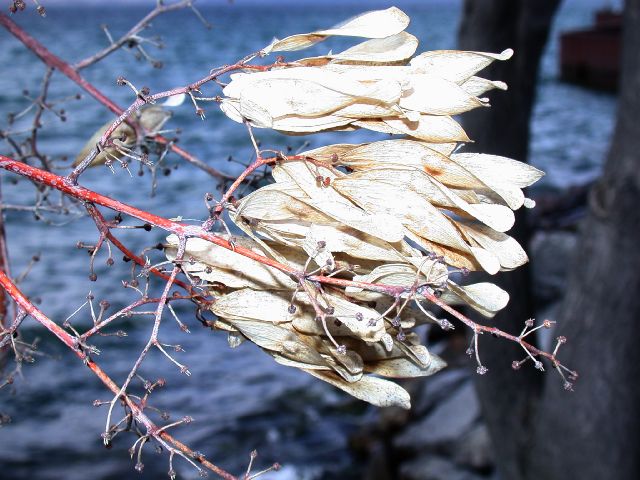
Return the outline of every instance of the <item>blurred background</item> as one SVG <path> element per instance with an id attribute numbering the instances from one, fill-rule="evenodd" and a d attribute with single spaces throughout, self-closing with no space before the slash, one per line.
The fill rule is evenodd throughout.
<path id="1" fill-rule="evenodd" d="M 369 407 L 300 372 L 280 366 L 249 344 L 230 350 L 224 335 L 197 330 L 187 336 L 165 322 L 166 333 L 186 350 L 179 357 L 193 372 L 188 379 L 157 355 L 144 369 L 148 378 L 165 377 L 168 386 L 154 395 L 154 405 L 177 419 L 190 414 L 196 421 L 175 435 L 228 471 L 239 473 L 246 467 L 251 449 L 259 449 L 258 464 L 283 463 L 283 470 L 264 478 L 317 480 L 331 478 L 428 480 L 637 478 L 638 354 L 633 344 L 638 333 L 638 256 L 640 182 L 635 145 L 640 139 L 634 116 L 640 106 L 639 1 L 630 0 L 624 15 L 622 1 L 588 0 L 257 1 L 197 1 L 201 13 L 214 27 L 208 31 L 191 11 L 178 11 L 156 19 L 147 35 L 161 35 L 165 48 L 144 47 L 165 66 L 159 70 L 121 50 L 82 72 L 83 76 L 122 106 L 133 102 L 130 90 L 115 86 L 118 75 L 155 92 L 196 81 L 214 67 L 232 62 L 280 37 L 327 27 L 368 9 L 398 5 L 412 18 L 408 31 L 420 39 L 419 51 L 456 48 L 497 52 L 513 47 L 516 56 L 480 74 L 509 83 L 509 91 L 492 93 L 492 108 L 464 115 L 462 121 L 474 143 L 469 149 L 525 160 L 547 173 L 529 192 L 539 207 L 519 218 L 515 233 L 531 255 L 530 267 L 500 275 L 499 283 L 512 294 L 508 311 L 491 320 L 503 329 L 518 333 L 528 317 L 556 319 L 561 327 L 540 341 L 548 348 L 560 333 L 570 338 L 563 359 L 581 374 L 573 393 L 563 391 L 563 382 L 549 364 L 544 375 L 527 365 L 514 373 L 510 363 L 523 357 L 514 347 L 489 338 L 483 340 L 482 354 L 491 372 L 477 379 L 467 355 L 464 332 L 429 339 L 451 367 L 432 377 L 405 384 L 414 398 L 411 412 Z M 41 355 L 12 386 L 0 389 L 0 411 L 7 421 L 0 426 L 0 479 L 166 478 L 167 458 L 148 450 L 143 473 L 135 473 L 127 452 L 130 437 L 118 438 L 111 451 L 105 452 L 100 435 L 107 414 L 91 402 L 111 399 L 97 380 L 31 321 L 21 331 L 30 340 L 39 337 Z M 89 283 L 87 254 L 74 245 L 97 240 L 92 220 L 6 210 L 5 219 L 13 275 L 25 270 L 36 253 L 41 257 L 21 286 L 51 318 L 61 322 L 81 306 L 90 290 L 97 300 L 108 299 L 114 309 L 131 302 L 130 292 L 112 287 L 128 276 L 127 265 L 119 261 L 111 269 L 98 260 L 98 282 Z M 49 13 L 42 19 L 32 7 L 12 18 L 56 54 L 72 64 L 107 46 L 102 24 L 117 38 L 156 4 L 150 1 L 41 1 Z M 151 197 L 150 178 L 96 167 L 83 176 L 83 185 L 166 217 L 205 218 L 203 196 L 216 188 L 212 178 L 169 155 L 155 195 Z M 243 126 L 227 120 L 214 104 L 206 107 L 206 121 L 201 121 L 187 102 L 176 110 L 166 128 L 181 128 L 179 144 L 219 170 L 238 175 L 253 151 Z M 113 116 L 92 99 L 68 100 L 80 90 L 63 76 L 54 73 L 50 98 L 64 100 L 66 122 L 45 115 L 38 147 L 59 158 L 62 172 L 94 132 Z M 7 128 L 6 114 L 22 111 L 41 87 L 44 67 L 36 57 L 6 31 L 1 30 L 0 130 Z M 149 325 L 130 322 L 128 338 L 106 337 L 99 339 L 100 361 L 116 381 L 123 379 L 147 339 Z M 290 138 L 260 130 L 257 135 L 264 148 L 285 149 L 379 139 L 372 131 Z M 28 181 L 1 174 L 4 204 L 33 205 L 35 194 Z M 164 240 L 162 232 L 122 234 L 123 241 L 137 250 Z M 345 42 L 336 38 L 309 53 L 339 49 Z M 180 478 L 196 478 L 198 472 L 179 464 Z M 187 304 L 177 311 L 186 322 L 193 313 Z M 11 154 L 11 148 L 0 142 L 0 153 Z"/>

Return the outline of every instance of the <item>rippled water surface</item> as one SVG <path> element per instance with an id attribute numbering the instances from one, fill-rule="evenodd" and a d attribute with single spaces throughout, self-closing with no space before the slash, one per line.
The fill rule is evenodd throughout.
<path id="1" fill-rule="evenodd" d="M 247 463 L 249 450 L 259 448 L 261 466 L 277 461 L 288 465 L 280 478 L 356 478 L 360 466 L 348 449 L 348 435 L 375 413 L 372 409 L 299 372 L 276 365 L 264 354 L 247 344 L 231 351 L 224 335 L 199 329 L 188 304 L 176 309 L 193 330 L 190 335 L 181 332 L 169 318 L 162 325 L 161 340 L 185 348 L 176 356 L 190 367 L 192 377 L 181 375 L 160 355 L 152 354 L 142 372 L 148 378 L 166 377 L 168 386 L 153 395 L 154 406 L 170 412 L 173 420 L 190 414 L 196 422 L 175 431 L 176 435 L 215 462 L 237 474 Z M 0 410 L 12 416 L 12 423 L 0 429 L 0 479 L 77 479 L 166 478 L 167 462 L 150 449 L 144 454 L 145 472 L 136 474 L 126 452 L 134 437 L 119 437 L 110 453 L 103 450 L 100 437 L 105 421 L 105 409 L 91 406 L 95 399 L 110 400 L 103 387 L 86 369 L 29 320 L 23 331 L 27 338 L 40 337 L 42 355 L 16 382 L 14 395 L 1 391 Z M 229 63 L 267 44 L 274 34 L 280 36 L 331 25 L 361 11 L 367 2 L 343 4 L 317 2 L 315 6 L 245 6 L 238 4 L 202 9 L 216 27 L 209 32 L 188 12 L 175 13 L 154 22 L 153 34 L 161 33 L 167 46 L 161 51 L 148 50 L 166 64 L 160 71 L 137 61 L 122 51 L 84 72 L 86 78 L 123 105 L 132 102 L 131 92 L 114 84 L 118 75 L 157 91 L 188 83 L 206 74 L 213 67 Z M 41 309 L 60 322 L 81 305 L 90 289 L 98 300 L 108 299 L 113 309 L 131 302 L 130 292 L 116 286 L 127 277 L 127 265 L 119 261 L 109 270 L 105 265 L 106 255 L 99 255 L 97 283 L 89 283 L 87 254 L 74 248 L 77 241 L 92 242 L 97 238 L 91 220 L 51 219 L 65 224 L 58 228 L 48 227 L 30 215 L 7 214 L 10 253 L 14 274 L 23 270 L 34 252 L 43 256 L 21 288 L 41 300 Z M 612 130 L 615 98 L 557 82 L 556 41 L 546 53 L 533 126 L 532 162 L 549 172 L 543 181 L 547 188 L 560 188 L 590 180 L 597 174 Z M 200 219 L 204 216 L 203 194 L 216 188 L 211 179 L 199 171 L 182 166 L 160 180 L 156 197 L 150 197 L 149 178 L 95 168 L 82 179 L 87 186 L 164 216 Z M 17 17 L 24 27 L 57 54 L 72 62 L 106 45 L 101 23 L 117 36 L 146 12 L 136 7 L 84 7 L 51 8 L 47 19 L 37 18 L 32 11 Z M 224 118 L 215 105 L 207 106 L 207 120 L 201 123 L 187 103 L 177 110 L 169 125 L 182 128 L 180 144 L 217 168 L 239 174 L 241 166 L 226 161 L 230 153 L 239 160 L 250 159 L 251 149 L 244 128 Z M 111 118 L 106 110 L 93 101 L 66 103 L 67 123 L 46 115 L 39 148 L 51 154 L 74 157 L 93 131 Z M 3 113 L 22 110 L 28 103 L 19 94 L 25 88 L 34 96 L 44 71 L 40 62 L 5 32 L 0 30 L 0 104 Z M 405 9 L 412 17 L 411 32 L 420 38 L 422 49 L 454 48 L 460 9 L 459 1 L 409 2 Z M 102 353 L 97 359 L 116 381 L 122 381 L 149 335 L 150 321 L 137 319 L 117 326 L 130 332 L 128 338 L 105 337 L 95 340 Z M 34 194 L 27 181 L 13 179 L 2 173 L 2 188 L 6 203 L 30 204 Z M 590 12 L 582 2 L 572 2 L 561 11 L 555 31 L 589 23 Z M 144 232 L 124 232 L 121 237 L 139 250 L 163 240 L 162 231 Z M 263 145 L 281 149 L 288 144 L 296 148 L 305 140 L 259 131 Z M 372 133 L 358 133 L 308 138 L 315 146 L 322 142 L 356 142 L 378 137 Z M 77 88 L 57 73 L 52 84 L 52 99 L 75 95 Z M 187 479 L 197 474 L 179 463 L 179 470 Z M 87 315 L 74 321 L 87 326 Z M 0 128 L 6 128 L 6 120 L 0 117 Z M 0 144 L 2 154 L 10 151 Z"/>

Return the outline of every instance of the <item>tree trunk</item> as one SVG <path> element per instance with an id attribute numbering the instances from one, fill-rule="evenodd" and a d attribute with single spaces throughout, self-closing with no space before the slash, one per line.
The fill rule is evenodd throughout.
<path id="1" fill-rule="evenodd" d="M 640 56 L 636 48 L 640 43 L 640 0 L 627 0 L 624 23 L 622 76 L 616 130 L 603 175 L 591 192 L 589 214 L 583 226 L 566 297 L 560 317 L 558 334 L 568 337 L 568 343 L 560 351 L 560 357 L 581 374 L 574 393 L 570 394 L 562 390 L 562 382 L 550 374 L 538 411 L 527 478 L 552 480 L 569 478 L 622 480 L 638 478 L 640 467 L 640 415 L 638 411 L 640 404 L 640 349 L 636 343 L 640 337 L 640 208 L 640 126 L 637 116 L 640 109 Z"/>
<path id="2" fill-rule="evenodd" d="M 509 92 L 496 92 L 492 97 L 492 108 L 475 110 L 464 115 L 464 128 L 475 143 L 465 149 L 506 156 L 526 162 L 529 142 L 529 128 L 540 61 L 549 33 L 552 20 L 561 0 L 466 0 L 459 35 L 460 48 L 465 49 L 498 52 L 508 48 L 514 48 L 514 57 L 508 62 L 496 62 L 482 74 L 488 78 L 505 81 L 509 87 Z M 522 358 L 523 351 L 511 343 L 489 338 L 480 338 L 480 353 L 483 363 L 490 369 L 488 374 L 477 378 L 477 386 L 487 423 L 493 439 L 499 469 L 504 479 L 518 480 L 523 478 L 523 466 L 526 462 L 526 445 L 530 442 L 527 434 L 532 417 L 532 408 L 541 389 L 543 378 L 538 371 L 524 368 L 516 373 L 510 369 L 511 361 Z M 507 290 L 511 298 L 509 306 L 492 321 L 507 331 L 517 332 L 522 329 L 525 320 L 533 316 L 530 271 L 526 266 L 490 279 Z M 526 248 L 529 236 L 523 212 L 518 212 L 516 225 L 510 233 Z"/>

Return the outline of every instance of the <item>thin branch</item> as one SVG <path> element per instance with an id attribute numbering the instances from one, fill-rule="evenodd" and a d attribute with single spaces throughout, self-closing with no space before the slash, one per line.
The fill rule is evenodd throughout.
<path id="1" fill-rule="evenodd" d="M 124 110 L 120 110 L 119 116 L 104 132 L 97 145 L 81 162 L 67 178 L 73 183 L 77 183 L 77 180 L 84 170 L 89 167 L 99 152 L 97 148 L 101 148 L 106 145 L 108 140 L 117 127 L 127 120 L 131 115 L 145 105 L 154 103 L 161 99 L 184 94 L 190 95 L 194 91 L 198 91 L 201 86 L 217 78 L 222 75 L 241 69 L 250 69 L 263 71 L 268 70 L 275 65 L 281 66 L 282 62 L 271 65 L 264 65 L 260 66 L 247 64 L 245 58 L 234 64 L 223 66 L 217 69 L 212 70 L 208 75 L 188 85 L 164 91 L 154 94 L 147 93 L 144 88 L 138 91 L 134 88 L 137 94 L 136 99 L 131 105 Z M 119 84 L 133 86 L 125 79 L 121 77 L 117 80 Z M 220 174 L 222 178 L 231 179 L 226 175 Z M 162 143 L 166 143 L 169 141 L 165 139 Z M 171 149 L 175 151 L 173 143 Z"/>
<path id="2" fill-rule="evenodd" d="M 15 285 L 4 272 L 0 271 L 0 285 L 26 313 L 47 329 L 72 351 L 102 382 L 106 387 L 123 401 L 130 410 L 137 421 L 144 426 L 149 436 L 153 437 L 160 443 L 168 449 L 175 449 L 189 458 L 194 460 L 225 480 L 237 480 L 234 476 L 207 460 L 184 444 L 174 438 L 164 430 L 154 424 L 143 411 L 143 407 L 124 394 L 114 381 L 79 347 L 77 340 L 49 318 L 32 303 L 26 297 Z"/>
<path id="3" fill-rule="evenodd" d="M 0 24 L 4 27 L 42 60 L 45 64 L 58 70 L 86 91 L 97 100 L 117 115 L 121 115 L 124 110 L 80 75 L 77 70 L 61 59 L 52 53 L 38 41 L 27 33 L 18 25 L 5 14 L 0 13 Z M 156 135 L 153 139 L 159 143 L 171 144 L 171 150 L 188 162 L 199 168 L 215 178 L 224 179 L 231 179 L 231 177 L 206 164 L 195 156 L 174 144 L 168 139 L 160 135 Z"/>
<path id="4" fill-rule="evenodd" d="M 77 199 L 97 204 L 131 216 L 175 234 L 180 238 L 197 237 L 208 241 L 258 262 L 279 270 L 297 279 L 305 273 L 270 258 L 261 255 L 250 249 L 239 246 L 228 240 L 209 232 L 198 226 L 181 224 L 136 208 L 80 186 L 71 184 L 67 179 L 0 155 L 0 167 L 57 189 Z M 542 351 L 526 342 L 520 337 L 505 332 L 497 328 L 478 324 L 439 299 L 430 287 L 426 286 L 417 290 L 425 299 L 437 305 L 476 332 L 486 332 L 506 339 L 522 345 L 535 355 L 546 357 L 555 365 L 562 365 L 552 353 Z M 303 276 L 306 280 L 339 287 L 355 287 L 386 294 L 395 297 L 408 293 L 406 287 L 356 281 L 320 275 Z"/>
<path id="5" fill-rule="evenodd" d="M 6 235 L 4 217 L 4 209 L 0 209 L 0 271 L 5 272 L 9 276 L 11 276 L 9 259 L 6 239 Z M 8 325 L 9 321 L 8 317 L 9 313 L 7 298 L 3 290 L 0 294 L 0 329 L 4 329 Z M 3 206 L 2 186 L 0 181 L 0 206 Z"/>
<path id="6" fill-rule="evenodd" d="M 185 8 L 190 6 L 192 0 L 182 0 L 173 4 L 167 5 L 160 3 L 127 32 L 116 41 L 112 41 L 110 45 L 101 51 L 74 64 L 72 68 L 78 71 L 96 63 L 119 49 L 126 44 L 141 31 L 148 27 L 151 21 L 158 16 L 168 12 Z"/>

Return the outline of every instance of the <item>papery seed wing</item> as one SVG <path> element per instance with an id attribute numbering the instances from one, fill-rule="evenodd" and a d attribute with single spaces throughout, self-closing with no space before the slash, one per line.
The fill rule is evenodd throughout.
<path id="1" fill-rule="evenodd" d="M 343 252 L 355 258 L 361 258 L 373 260 L 390 261 L 398 261 L 403 259 L 407 252 L 402 246 L 400 251 L 396 249 L 397 244 L 390 244 L 360 231 L 343 226 L 335 226 L 319 225 L 315 224 L 310 226 L 307 236 L 316 242 L 321 241 L 326 242 L 326 250 L 333 252 Z"/>
<path id="2" fill-rule="evenodd" d="M 416 111 L 432 115 L 456 115 L 479 107 L 488 106 L 487 102 L 483 101 L 472 95 L 453 82 L 446 80 L 434 75 L 422 74 L 414 74 L 406 77 L 409 86 L 400 100 L 399 105 L 403 109 Z"/>
<path id="3" fill-rule="evenodd" d="M 239 331 L 253 343 L 265 349 L 276 352 L 282 352 L 284 342 L 289 341 L 295 341 L 295 333 L 287 329 L 269 322 L 263 322 L 252 320 L 236 318 L 228 320 L 231 325 L 235 327 Z"/>
<path id="4" fill-rule="evenodd" d="M 489 188 L 465 168 L 433 148 L 435 144 L 411 140 L 399 139 L 397 140 L 387 140 L 365 144 L 355 145 L 351 148 L 344 147 L 336 150 L 327 149 L 326 155 L 324 151 L 319 152 L 323 159 L 327 155 L 335 153 L 337 157 L 337 163 L 348 166 L 356 170 L 376 168 L 383 168 L 395 165 L 419 169 L 440 182 L 448 186 L 469 189 L 484 189 Z M 315 151 L 304 153 L 315 158 Z"/>
<path id="5" fill-rule="evenodd" d="M 495 284 L 485 282 L 460 286 L 449 280 L 448 284 L 449 290 L 444 293 L 442 297 L 443 301 L 450 303 L 463 303 L 469 305 L 483 315 L 490 318 L 506 306 L 509 300 L 509 294 Z"/>
<path id="6" fill-rule="evenodd" d="M 227 98 L 237 99 L 254 90 L 260 89 L 264 93 L 270 93 L 284 97 L 289 94 L 294 96 L 295 92 L 286 92 L 285 82 L 297 82 L 294 86 L 305 91 L 314 92 L 321 87 L 327 90 L 365 101 L 383 103 L 394 103 L 398 101 L 402 92 L 399 80 L 392 78 L 379 79 L 375 80 L 370 78 L 360 81 L 347 74 L 349 70 L 345 72 L 337 72 L 331 69 L 308 67 L 300 67 L 280 68 L 262 72 L 250 73 L 239 73 L 231 75 L 232 80 L 222 91 Z M 304 111 L 290 110 L 299 115 L 304 115 Z M 306 100 L 313 103 L 315 99 L 311 98 Z M 273 103 L 269 98 L 262 101 Z"/>
<path id="7" fill-rule="evenodd" d="M 359 120 L 369 118 L 375 119 L 381 117 L 391 117 L 403 115 L 403 111 L 396 105 L 373 104 L 364 102 L 358 102 L 341 108 L 332 113 L 333 115 L 354 120 Z"/>
<path id="8" fill-rule="evenodd" d="M 496 60 L 508 60 L 513 54 L 513 50 L 507 49 L 499 54 L 488 53 L 483 52 L 446 50 L 432 51 L 425 52 L 415 57 L 411 60 L 410 65 L 428 73 L 433 74 L 454 82 L 459 83 L 464 81 Z"/>
<path id="9" fill-rule="evenodd" d="M 311 166 L 305 162 L 286 162 L 273 168 L 273 174 L 277 181 L 288 178 L 298 184 L 303 191 L 312 199 L 313 205 L 327 215 L 351 227 L 373 236 L 392 243 L 401 241 L 404 236 L 404 230 L 399 222 L 395 218 L 385 215 L 371 215 L 358 208 L 344 197 L 334 190 L 332 186 L 326 187 L 319 185 Z M 320 169 L 321 176 L 330 178 L 334 177 L 332 181 L 337 179 L 334 174 L 326 169 Z"/>
<path id="10" fill-rule="evenodd" d="M 306 201 L 295 198 L 286 193 L 286 186 L 283 190 L 277 185 L 264 187 L 251 193 L 241 201 L 236 210 L 237 214 L 245 217 L 268 221 L 292 220 L 322 223 L 326 223 L 331 218 L 320 211 L 314 208 Z"/>
<path id="11" fill-rule="evenodd" d="M 371 38 L 385 38 L 396 34 L 404 30 L 409 25 L 409 17 L 395 6 L 384 10 L 371 11 L 352 18 L 332 28 L 304 34 L 293 35 L 280 40 L 275 40 L 268 46 L 263 49 L 263 53 L 301 50 L 324 40 L 330 36 L 349 36 Z"/>
<path id="12" fill-rule="evenodd" d="M 383 122 L 389 127 L 394 130 L 418 139 L 434 143 L 469 142 L 470 140 L 460 125 L 449 116 L 443 115 L 423 115 L 419 115 L 417 122 L 404 118 L 395 118 L 383 119 Z M 359 122 L 353 124 L 367 128 Z"/>
<path id="13" fill-rule="evenodd" d="M 365 372 L 376 374 L 384 377 L 399 378 L 408 378 L 428 376 L 432 375 L 446 366 L 445 362 L 435 355 L 431 355 L 431 359 L 427 367 L 421 366 L 405 358 L 397 358 L 365 363 Z"/>
<path id="14" fill-rule="evenodd" d="M 340 53 L 327 56 L 335 62 L 341 63 L 345 62 L 352 63 L 383 64 L 401 62 L 410 58 L 416 51 L 418 44 L 418 40 L 415 36 L 403 31 L 388 37 L 377 39 L 371 39 L 356 45 Z"/>
<path id="15" fill-rule="evenodd" d="M 475 76 L 472 76 L 463 82 L 460 86 L 461 88 L 471 95 L 475 96 L 479 96 L 491 90 L 496 89 L 503 90 L 507 90 L 507 84 L 501 81 L 494 81 Z"/>
<path id="16" fill-rule="evenodd" d="M 290 322 L 299 315 L 304 315 L 300 310 L 290 314 L 288 310 L 290 304 L 286 293 L 278 294 L 277 292 L 262 290 L 254 290 L 246 288 L 245 289 L 237 290 L 217 298 L 210 308 L 212 312 L 220 317 L 231 321 L 231 319 L 243 319 L 277 324 L 280 323 Z"/>
<path id="17" fill-rule="evenodd" d="M 231 250 L 198 238 L 188 238 L 184 256 L 185 260 L 181 264 L 182 270 L 195 277 L 212 282 L 219 282 L 231 288 L 280 289 L 288 289 L 295 288 L 295 282 L 287 275 L 278 270 Z M 177 249 L 178 239 L 174 234 L 167 238 L 168 247 L 164 249 L 168 259 L 174 261 Z M 266 257 L 263 251 L 257 247 L 255 243 L 245 238 L 236 238 L 236 245 L 251 249 L 255 252 Z"/>
<path id="18" fill-rule="evenodd" d="M 491 155 L 471 153 L 457 153 L 451 155 L 451 160 L 459 164 L 472 173 L 490 188 L 503 198 L 512 209 L 520 208 L 524 202 L 524 195 L 520 189 L 533 184 L 543 176 L 544 172 L 530 165 L 505 157 Z"/>
<path id="19" fill-rule="evenodd" d="M 335 188 L 364 209 L 373 213 L 384 213 L 395 215 L 408 229 L 437 243 L 449 246 L 460 251 L 468 251 L 468 245 L 460 233 L 453 224 L 442 212 L 413 190 L 407 189 L 407 185 L 399 187 L 393 176 L 397 171 L 387 169 L 377 171 L 372 176 L 372 171 L 365 171 L 352 174 L 334 181 Z"/>
<path id="20" fill-rule="evenodd" d="M 240 105 L 238 99 L 233 99 L 225 98 L 220 102 L 219 106 L 222 112 L 229 118 L 234 121 L 238 123 L 243 123 L 244 119 L 240 111 Z"/>
<path id="21" fill-rule="evenodd" d="M 302 334 L 313 336 L 323 336 L 327 334 L 321 322 L 317 320 L 311 315 L 301 315 L 295 317 L 292 322 L 292 325 L 294 329 Z M 341 342 L 343 337 L 353 337 L 353 332 L 341 322 L 338 324 L 328 319 L 327 324 L 327 328 L 334 338 L 340 338 Z M 300 308 L 304 307 L 309 312 L 309 306 L 301 302 L 296 303 Z"/>
<path id="22" fill-rule="evenodd" d="M 353 280 L 370 283 L 378 283 L 386 285 L 407 287 L 408 288 L 415 284 L 431 283 L 435 281 L 439 283 L 447 280 L 447 268 L 441 263 L 424 257 L 421 259 L 413 259 L 420 267 L 404 264 L 385 264 L 377 267 L 367 275 L 359 276 L 355 276 Z M 360 290 L 353 287 L 347 287 L 347 291 L 356 290 Z"/>
<path id="23" fill-rule="evenodd" d="M 511 270 L 527 263 L 528 259 L 526 252 L 515 239 L 503 233 L 498 232 L 480 224 L 467 222 L 460 222 L 459 227 L 467 237 L 472 239 L 479 246 L 494 253 L 500 262 L 502 270 Z"/>
<path id="24" fill-rule="evenodd" d="M 286 328 L 271 323 L 240 319 L 234 319 L 230 322 L 246 337 L 253 343 L 266 350 L 278 353 L 283 357 L 290 358 L 294 361 L 316 365 L 324 365 L 326 363 L 321 355 L 305 343 L 292 331 Z"/>
<path id="25" fill-rule="evenodd" d="M 322 70 L 331 71 L 351 80 L 365 83 L 379 80 L 383 80 L 399 82 L 405 90 L 406 86 L 405 78 L 416 70 L 411 67 L 397 65 L 387 66 L 360 64 L 337 63 L 333 62 L 321 67 Z"/>
<path id="26" fill-rule="evenodd" d="M 357 102 L 379 102 L 387 104 L 395 102 L 399 96 L 400 89 L 398 84 L 389 83 L 369 86 L 361 85 L 359 89 L 353 92 L 344 93 L 345 88 L 336 89 L 337 85 L 333 88 L 322 83 L 322 72 L 318 72 L 316 80 L 312 81 L 285 78 L 279 79 L 263 79 L 255 82 L 243 90 L 240 96 L 240 112 L 242 116 L 251 120 L 256 120 L 253 115 L 257 108 L 260 115 L 264 117 L 264 111 L 272 119 L 288 116 L 310 117 L 329 114 Z"/>
<path id="27" fill-rule="evenodd" d="M 287 135 L 297 135 L 317 132 L 334 129 L 349 125 L 352 121 L 352 119 L 334 115 L 327 115 L 319 117 L 306 117 L 290 116 L 274 119 L 271 128 Z"/>
<path id="28" fill-rule="evenodd" d="M 351 395 L 359 399 L 380 407 L 398 406 L 406 409 L 410 409 L 410 397 L 407 391 L 398 385 L 392 382 L 379 378 L 367 376 L 363 376 L 358 382 L 352 383 L 347 382 L 334 373 L 315 370 L 305 370 L 311 375 L 333 385 Z"/>
<path id="29" fill-rule="evenodd" d="M 337 362 L 335 358 L 325 355 L 324 357 L 327 362 L 331 367 L 331 369 L 341 377 L 345 381 L 349 383 L 353 383 L 357 382 L 363 378 L 363 371 L 356 373 L 351 372 L 341 364 Z"/>
<path id="30" fill-rule="evenodd" d="M 308 369 L 317 370 L 331 370 L 331 367 L 327 365 L 318 365 L 301 362 L 285 357 L 277 353 L 267 351 L 274 359 L 278 363 L 284 366 L 297 368 L 305 370 L 310 370 Z"/>
<path id="31" fill-rule="evenodd" d="M 401 135 L 405 133 L 403 131 L 393 127 L 388 124 L 382 119 L 368 118 L 364 118 L 356 121 L 352 119 L 350 120 L 354 126 L 361 128 L 378 132 L 383 133 L 394 135 Z"/>
<path id="32" fill-rule="evenodd" d="M 419 235 L 408 228 L 408 238 L 426 250 L 444 258 L 447 264 L 461 268 L 466 268 L 470 270 L 478 270 L 479 267 L 492 275 L 500 271 L 500 264 L 498 259 L 493 253 L 480 248 L 467 245 L 463 250 L 457 250 L 448 246 L 433 242 Z"/>
<path id="33" fill-rule="evenodd" d="M 506 231 L 513 225 L 515 218 L 511 209 L 502 205 L 490 204 L 469 204 L 441 183 L 423 172 L 415 169 L 395 167 L 372 169 L 356 173 L 349 176 L 350 180 L 356 178 L 361 182 L 368 181 L 377 186 L 383 184 L 387 184 L 401 191 L 411 190 L 430 203 L 446 209 L 458 210 L 478 219 L 492 228 L 499 231 Z M 344 184 L 345 179 L 340 179 L 335 182 L 337 186 Z"/>
<path id="34" fill-rule="evenodd" d="M 293 332 L 295 332 L 295 340 L 288 340 L 284 342 L 282 346 L 281 355 L 294 361 L 320 366 L 329 365 L 325 358 L 315 349 L 315 339 L 302 335 L 300 335 L 292 329 L 290 323 L 286 326 Z"/>

